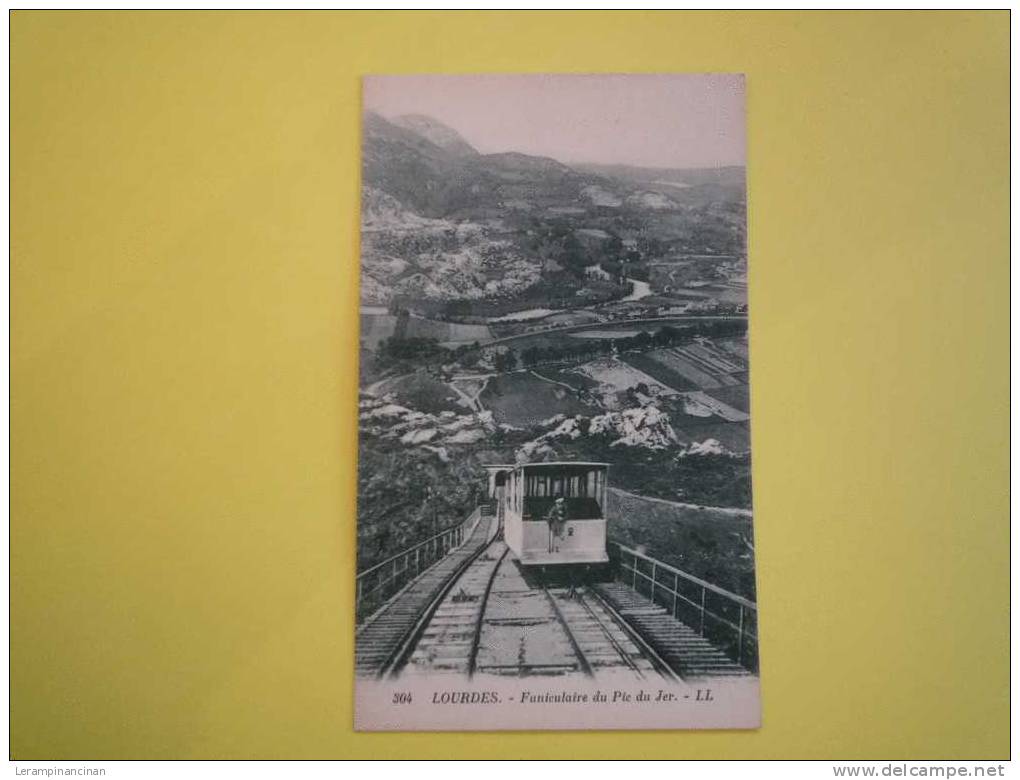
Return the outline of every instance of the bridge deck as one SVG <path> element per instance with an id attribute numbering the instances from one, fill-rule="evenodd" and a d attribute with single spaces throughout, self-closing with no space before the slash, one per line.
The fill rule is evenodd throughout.
<path id="1" fill-rule="evenodd" d="M 482 516 L 469 537 L 457 548 L 431 566 L 394 596 L 359 629 L 356 636 L 356 672 L 361 675 L 371 675 L 385 668 L 428 607 L 446 585 L 474 555 L 487 544 L 492 529 L 497 520 L 496 515 Z"/>
<path id="2" fill-rule="evenodd" d="M 745 676 L 749 674 L 746 669 L 734 661 L 697 632 L 675 618 L 664 608 L 654 603 L 628 586 L 618 582 L 600 584 L 593 586 L 642 638 L 684 679 Z"/>

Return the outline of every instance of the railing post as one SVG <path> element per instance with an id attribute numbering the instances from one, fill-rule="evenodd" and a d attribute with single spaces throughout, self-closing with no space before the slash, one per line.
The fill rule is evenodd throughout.
<path id="1" fill-rule="evenodd" d="M 618 550 L 617 564 L 612 568 L 616 581 L 626 585 L 626 572 L 629 556 L 631 572 L 630 583 L 633 590 L 638 593 L 637 585 L 639 560 L 644 560 L 648 563 L 650 573 L 640 572 L 640 576 L 651 580 L 649 599 L 654 603 L 658 587 L 658 570 L 664 569 L 673 575 L 672 591 L 664 582 L 661 586 L 673 594 L 672 616 L 693 628 L 695 616 L 686 611 L 682 619 L 677 612 L 681 601 L 697 611 L 698 629 L 700 636 L 707 637 L 707 619 L 710 615 L 714 620 L 722 624 L 725 636 L 735 629 L 738 633 L 738 643 L 737 662 L 744 666 L 744 657 L 753 652 L 754 648 L 745 649 L 745 643 L 749 641 L 757 647 L 756 625 L 747 628 L 748 614 L 756 618 L 757 610 L 754 602 L 653 558 L 645 556 L 618 543 L 608 543 Z M 701 588 L 700 599 L 692 591 L 690 596 L 679 593 L 679 580 L 683 578 L 688 585 L 694 585 Z M 721 615 L 708 609 L 707 595 L 710 590 L 721 600 Z M 739 608 L 738 622 L 734 625 L 731 609 L 735 605 Z M 727 654 L 732 652 L 728 637 L 725 641 Z M 749 662 L 755 663 L 754 657 Z"/>
<path id="2" fill-rule="evenodd" d="M 420 570 L 420 565 L 419 561 L 420 557 L 420 547 L 415 547 L 415 569 L 416 577 Z"/>
<path id="3" fill-rule="evenodd" d="M 704 637 L 705 631 L 705 611 L 706 589 L 703 585 L 701 591 L 700 618 L 700 635 Z M 742 614 L 742 607 L 741 612 Z"/>
<path id="4" fill-rule="evenodd" d="M 356 579 L 356 618 L 360 613 L 360 606 L 362 598 L 363 590 L 363 581 L 360 579 Z"/>
<path id="5" fill-rule="evenodd" d="M 742 604 L 740 604 L 739 623 L 738 648 L 738 664 L 742 665 L 743 647 L 744 625 L 744 608 Z"/>

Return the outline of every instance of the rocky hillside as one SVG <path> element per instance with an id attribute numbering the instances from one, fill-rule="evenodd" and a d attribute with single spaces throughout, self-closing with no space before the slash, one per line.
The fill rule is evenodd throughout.
<path id="1" fill-rule="evenodd" d="M 638 265 L 690 253 L 717 255 L 742 254 L 744 245 L 743 168 L 702 171 L 643 169 L 620 166 L 567 165 L 554 159 L 511 151 L 480 155 L 457 131 L 428 116 L 410 115 L 389 119 L 367 112 L 363 126 L 363 212 L 365 275 L 362 287 L 365 303 L 380 303 L 401 296 L 439 301 L 476 301 L 471 310 L 511 309 L 503 304 L 525 300 L 521 308 L 537 308 L 560 296 L 574 296 L 584 285 L 584 269 L 600 264 L 613 269 L 626 257 L 636 278 L 647 278 L 649 267 Z M 606 235 L 600 247 L 577 236 Z M 493 299 L 488 306 L 478 303 L 482 298 Z"/>
<path id="2" fill-rule="evenodd" d="M 579 460 L 612 462 L 612 486 L 644 495 L 707 505 L 749 507 L 749 457 L 730 453 L 713 439 L 681 444 L 666 413 L 653 403 L 589 416 L 556 415 L 527 428 L 495 423 L 491 412 L 422 411 L 395 396 L 364 393 L 360 401 L 359 518 L 359 566 L 363 568 L 463 518 L 485 494 L 484 464 L 491 463 Z"/>
<path id="3" fill-rule="evenodd" d="M 369 304 L 387 303 L 395 296 L 435 300 L 476 299 L 486 296 L 514 295 L 538 281 L 541 270 L 540 261 L 528 259 L 514 243 L 499 234 L 498 226 L 424 217 L 410 210 L 396 198 L 374 187 L 365 186 L 362 198 L 362 302 Z"/>
<path id="4" fill-rule="evenodd" d="M 430 117 L 418 114 L 399 116 L 392 120 L 393 124 L 416 133 L 440 148 L 458 157 L 466 157 L 477 156 L 478 152 L 458 133 L 453 129 Z"/>
<path id="5" fill-rule="evenodd" d="M 363 182 L 392 196 L 416 213 L 431 217 L 476 218 L 488 209 L 500 209 L 508 199 L 524 198 L 533 203 L 571 204 L 584 186 L 603 181 L 598 175 L 581 173 L 552 159 L 510 152 L 481 156 L 454 130 L 429 117 L 412 116 L 390 121 L 376 114 L 366 113 L 363 129 Z"/>

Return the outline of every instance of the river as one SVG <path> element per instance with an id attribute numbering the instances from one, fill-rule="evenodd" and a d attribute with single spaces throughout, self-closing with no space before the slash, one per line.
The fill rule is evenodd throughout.
<path id="1" fill-rule="evenodd" d="M 621 300 L 624 302 L 635 301 L 648 297 L 653 294 L 649 283 L 631 278 L 627 280 L 633 284 L 632 292 Z"/>
<path id="2" fill-rule="evenodd" d="M 485 318 L 484 323 L 514 322 L 541 319 L 554 314 L 578 310 L 576 309 L 562 309 L 534 308 L 509 313 L 501 316 Z M 631 278 L 625 280 L 633 285 L 632 292 L 619 302 L 631 302 L 640 300 L 653 294 L 649 283 Z M 388 307 L 377 305 L 361 305 L 361 314 L 388 314 Z"/>

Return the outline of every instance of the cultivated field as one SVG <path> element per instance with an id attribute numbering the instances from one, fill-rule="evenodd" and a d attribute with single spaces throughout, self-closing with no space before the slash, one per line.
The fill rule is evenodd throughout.
<path id="1" fill-rule="evenodd" d="M 678 416 L 671 416 L 675 432 L 683 443 L 702 442 L 708 439 L 715 439 L 729 452 L 741 454 L 747 454 L 750 450 L 750 435 L 748 423 L 740 423 L 724 422 L 715 417 L 709 418 L 685 418 Z"/>
<path id="2" fill-rule="evenodd" d="M 680 373 L 672 369 L 659 360 L 655 360 L 652 353 L 628 353 L 621 356 L 621 359 L 636 368 L 677 391 L 681 391 L 698 389 L 699 386 Z"/>
<path id="3" fill-rule="evenodd" d="M 730 374 L 743 371 L 746 367 L 746 361 L 737 360 L 730 354 L 718 349 L 708 340 L 683 346 L 679 351 L 690 359 L 706 367 L 706 369 L 718 374 Z"/>
<path id="4" fill-rule="evenodd" d="M 684 401 L 685 413 L 692 416 L 703 417 L 716 416 L 728 422 L 741 422 L 749 419 L 749 415 L 714 398 L 701 391 L 693 391 L 684 394 Z"/>
<path id="5" fill-rule="evenodd" d="M 722 349 L 742 359 L 746 365 L 749 357 L 747 336 L 737 338 L 718 339 L 715 343 Z"/>
<path id="6" fill-rule="evenodd" d="M 744 384 L 710 390 L 706 394 L 734 408 L 746 413 L 750 412 L 749 391 L 749 386 Z"/>
<path id="7" fill-rule="evenodd" d="M 571 338 L 594 339 L 617 339 L 635 337 L 642 331 L 636 330 L 619 330 L 597 329 L 595 330 L 589 330 L 573 332 L 568 334 Z"/>
<path id="8" fill-rule="evenodd" d="M 738 355 L 720 349 L 708 341 L 672 348 L 655 350 L 644 354 L 643 368 L 650 365 L 648 360 L 662 368 L 649 370 L 649 372 L 660 375 L 664 381 L 674 381 L 686 387 L 692 386 L 702 389 L 713 389 L 741 384 L 746 381 L 741 375 L 746 369 L 746 361 L 741 360 Z"/>
<path id="9" fill-rule="evenodd" d="M 568 385 L 575 390 L 594 390 L 600 386 L 597 382 L 579 371 L 553 366 L 542 366 L 532 370 L 531 373 L 557 383 Z"/>
<path id="10" fill-rule="evenodd" d="M 476 341 L 483 342 L 489 340 L 492 336 L 488 326 L 484 325 L 444 322 L 411 316 L 408 320 L 406 338 L 432 338 L 446 346 L 455 347 L 461 344 L 470 344 Z M 391 314 L 361 313 L 361 339 L 368 348 L 375 349 L 381 341 L 394 335 L 396 328 L 397 317 Z"/>
<path id="11" fill-rule="evenodd" d="M 360 339 L 368 349 L 375 349 L 381 341 L 392 336 L 395 330 L 396 318 L 388 314 L 373 314 L 362 313 L 360 319 L 361 324 Z"/>
<path id="12" fill-rule="evenodd" d="M 554 327 L 580 325 L 599 322 L 599 317 L 593 313 L 588 311 L 578 310 L 580 311 L 564 312 L 551 315 L 543 320 L 542 324 L 547 327 Z"/>
<path id="13" fill-rule="evenodd" d="M 557 414 L 564 414 L 569 416 L 598 414 L 600 410 L 578 399 L 576 393 L 537 377 L 528 372 L 521 371 L 512 373 L 494 376 L 489 381 L 479 398 L 483 406 L 492 412 L 496 422 L 521 427 L 533 425 Z"/>
<path id="14" fill-rule="evenodd" d="M 445 383 L 419 370 L 413 374 L 393 378 L 382 381 L 375 387 L 375 395 L 380 396 L 392 394 L 398 403 L 408 406 L 416 410 L 431 413 L 446 411 L 464 412 L 465 406 L 457 392 Z"/>
<path id="15" fill-rule="evenodd" d="M 490 330 L 487 325 L 438 322 L 425 320 L 417 320 L 421 323 L 428 323 L 432 326 L 443 326 L 440 335 L 431 336 L 441 342 L 444 346 L 451 347 L 478 342 L 483 343 L 492 338 Z"/>
<path id="16" fill-rule="evenodd" d="M 670 396 L 677 395 L 677 391 L 631 365 L 615 357 L 606 357 L 597 359 L 579 366 L 578 370 L 599 383 L 604 396 L 610 396 L 643 385 L 649 389 L 652 395 L 661 396 Z"/>

